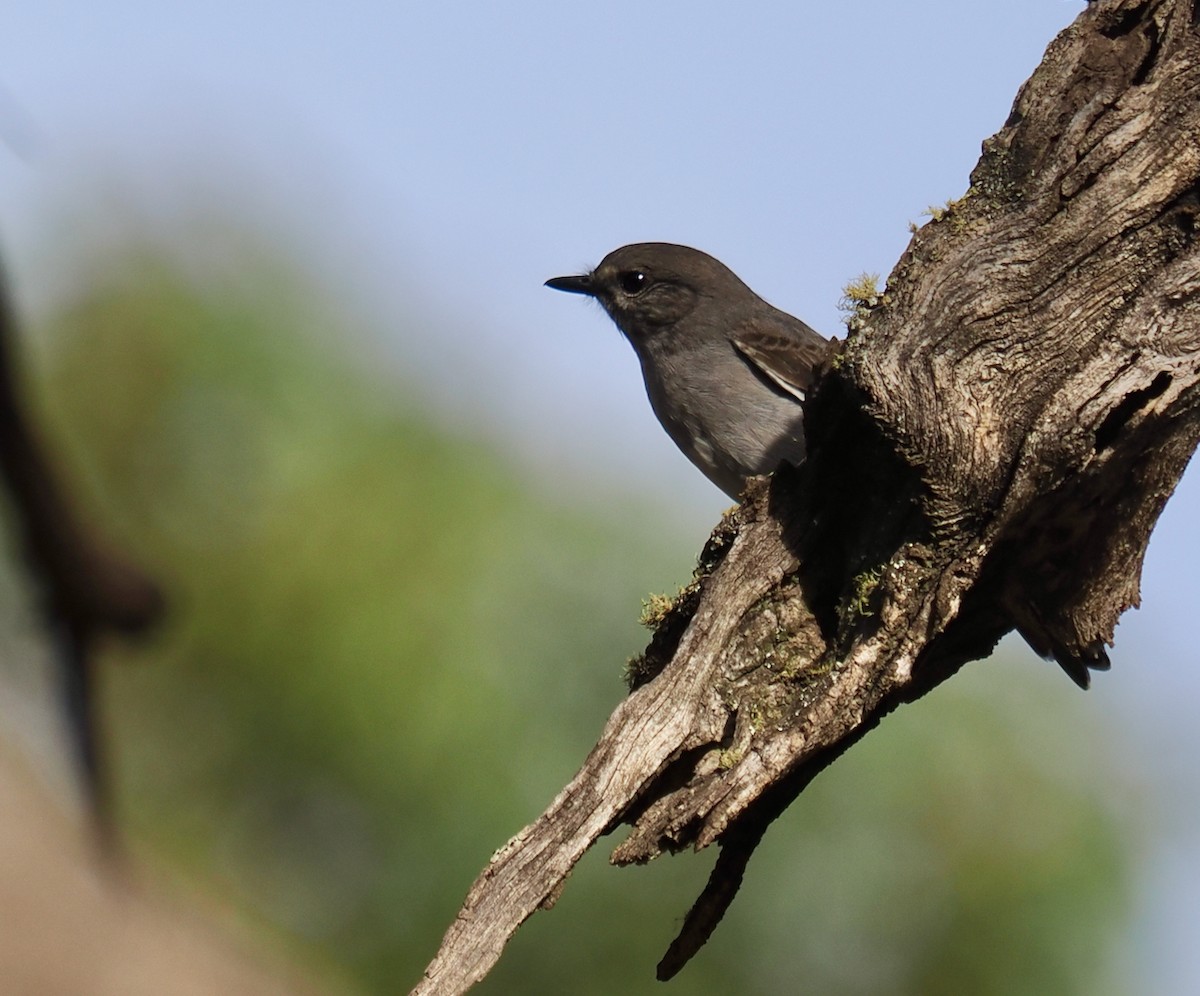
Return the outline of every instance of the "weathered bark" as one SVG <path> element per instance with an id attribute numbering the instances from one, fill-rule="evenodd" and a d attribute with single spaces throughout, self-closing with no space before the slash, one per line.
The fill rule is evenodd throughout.
<path id="1" fill-rule="evenodd" d="M 477 880 L 415 993 L 458 993 L 484 976 L 522 920 L 553 901 L 575 862 L 599 836 L 627 822 L 633 830 L 612 856 L 615 863 L 643 862 L 663 852 L 721 843 L 721 858 L 658 972 L 668 978 L 706 941 L 736 891 L 746 862 L 767 826 L 814 776 L 897 705 L 919 697 L 1015 628 L 1083 685 L 1090 667 L 1104 667 L 1118 615 L 1137 602 L 1140 570 L 1150 532 L 1200 438 L 1200 44 L 1197 5 L 1183 0 L 1099 0 L 1053 42 L 1001 131 L 986 143 L 966 196 L 915 234 L 877 305 L 854 316 L 851 335 L 806 407 L 811 455 L 803 467 L 755 485 L 709 541 L 694 585 L 667 614 L 635 675 L 640 686 L 617 708 L 580 772 L 539 819 L 502 848 Z"/>

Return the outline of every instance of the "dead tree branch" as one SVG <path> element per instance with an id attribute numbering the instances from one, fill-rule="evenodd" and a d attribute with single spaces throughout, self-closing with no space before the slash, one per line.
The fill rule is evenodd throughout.
<path id="1" fill-rule="evenodd" d="M 8 493 L 27 566 L 40 588 L 42 611 L 55 648 L 65 710 L 97 828 L 111 844 L 112 837 L 107 806 L 106 778 L 94 709 L 93 676 L 96 639 L 109 632 L 139 634 L 159 618 L 164 604 L 156 584 L 84 523 L 63 485 L 30 415 L 16 369 L 16 323 L 7 288 L 0 273 L 0 477 Z"/>
<path id="2" fill-rule="evenodd" d="M 966 196 L 915 234 L 876 307 L 854 317 L 851 336 L 807 406 L 810 459 L 751 488 L 742 505 L 713 535 L 693 586 L 666 616 L 637 673 L 640 685 L 616 710 L 579 773 L 538 820 L 501 848 L 476 882 L 415 993 L 458 994 L 486 975 L 519 923 L 555 898 L 575 862 L 598 837 L 627 822 L 633 829 L 612 855 L 615 863 L 643 862 L 663 852 L 720 843 L 723 855 L 659 971 L 668 978 L 704 943 L 736 892 L 746 863 L 766 828 L 814 776 L 896 707 L 927 692 L 1014 629 L 1085 685 L 1089 667 L 1103 667 L 1118 616 L 1137 601 L 1141 565 L 1151 530 L 1200 438 L 1200 40 L 1197 4 L 1180 0 L 1099 0 L 1052 43 L 1001 131 L 986 142 Z"/>

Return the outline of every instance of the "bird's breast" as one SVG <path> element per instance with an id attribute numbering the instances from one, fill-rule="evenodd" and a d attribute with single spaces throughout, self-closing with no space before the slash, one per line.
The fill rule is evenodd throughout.
<path id="1" fill-rule="evenodd" d="M 653 362 L 641 362 L 650 403 L 664 429 L 684 454 L 714 483 L 733 498 L 739 494 L 747 477 L 774 471 L 782 459 L 798 463 L 804 456 L 801 409 L 798 403 L 767 388 L 730 347 L 726 352 L 691 355 L 685 363 L 669 362 L 680 357 L 655 357 Z"/>

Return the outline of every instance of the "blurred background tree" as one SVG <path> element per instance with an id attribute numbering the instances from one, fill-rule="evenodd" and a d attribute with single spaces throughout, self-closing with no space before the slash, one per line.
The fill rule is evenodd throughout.
<path id="1" fill-rule="evenodd" d="M 645 642 L 636 622 L 640 598 L 684 581 L 703 541 L 662 509 L 603 485 L 544 484 L 519 471 L 481 428 L 473 436 L 440 415 L 411 371 L 386 353 L 383 334 L 266 235 L 219 224 L 100 240 L 31 342 L 40 404 L 92 507 L 166 583 L 173 612 L 150 647 L 109 653 L 101 706 L 115 758 L 119 814 L 141 858 L 234 906 L 303 961 L 331 966 L 361 992 L 401 992 L 415 981 L 487 855 L 538 813 L 575 770 L 622 692 L 621 663 Z M 1065 694 L 1055 667 L 999 660 L 973 666 L 929 699 L 901 711 L 824 775 L 771 832 L 725 925 L 672 988 L 686 994 L 1107 993 L 1125 992 L 1123 933 L 1131 911 L 1137 789 L 1116 773 L 1122 746 L 1092 700 Z M 528 922 L 481 993 L 662 993 L 652 969 L 708 870 L 711 854 L 618 872 L 592 853 L 575 873 L 558 907 Z M 438 336 L 427 310 L 413 306 L 422 339 Z M 10 565 L 5 589 L 19 590 L 19 569 Z"/>

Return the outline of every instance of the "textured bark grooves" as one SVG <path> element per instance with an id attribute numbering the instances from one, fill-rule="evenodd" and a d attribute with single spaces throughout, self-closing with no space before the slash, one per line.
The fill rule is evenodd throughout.
<path id="1" fill-rule="evenodd" d="M 1200 438 L 1200 49 L 1195 5 L 1181 0 L 1098 0 L 1052 43 L 1000 133 L 986 142 L 967 194 L 917 233 L 893 272 L 879 306 L 855 316 L 848 342 L 809 401 L 810 460 L 750 488 L 741 507 L 719 526 L 701 560 L 697 582 L 666 616 L 635 674 L 639 687 L 617 708 L 579 773 L 540 818 L 501 849 L 477 880 L 415 993 L 461 993 L 486 974 L 521 921 L 554 900 L 575 862 L 598 837 L 627 822 L 633 829 L 612 855 L 615 863 L 641 863 L 663 852 L 720 843 L 723 854 L 658 972 L 667 979 L 704 943 L 737 891 L 745 865 L 767 826 L 819 772 L 900 703 L 918 698 L 1015 628 L 1081 684 L 1100 666 L 1120 612 L 1137 603 L 1140 569 L 1151 530 Z"/>

